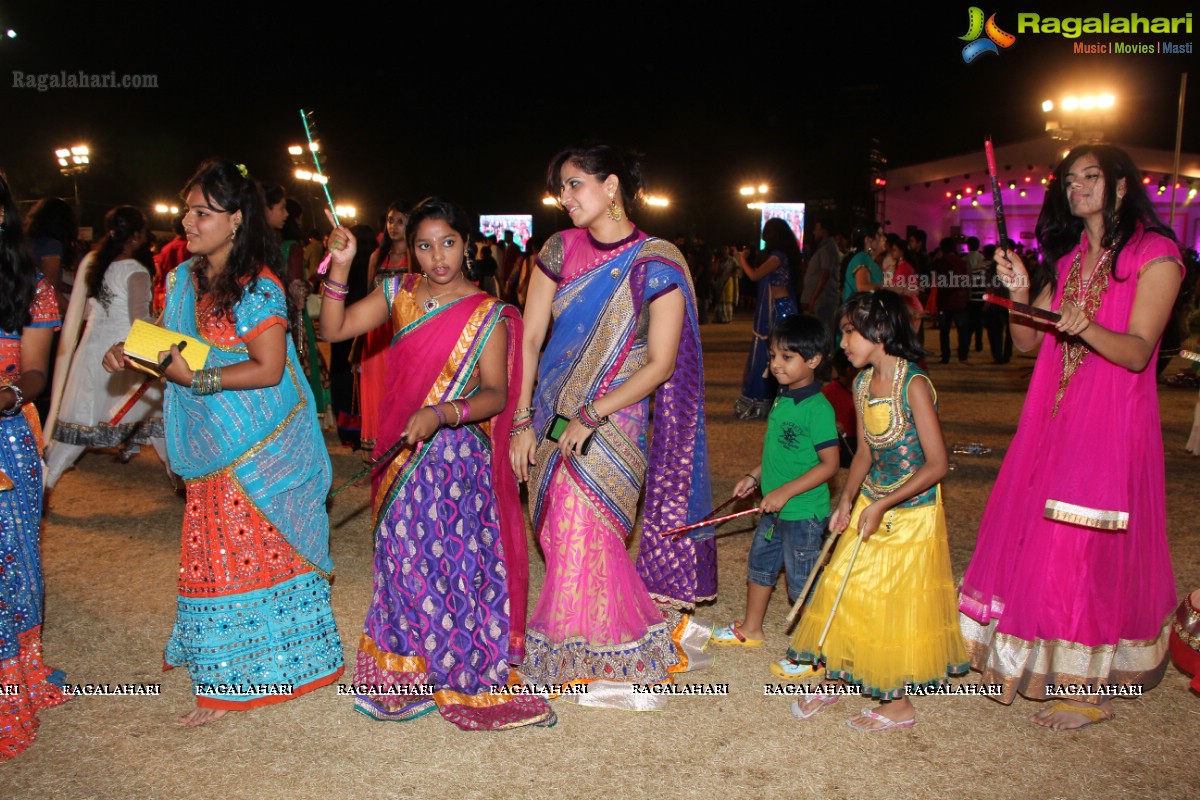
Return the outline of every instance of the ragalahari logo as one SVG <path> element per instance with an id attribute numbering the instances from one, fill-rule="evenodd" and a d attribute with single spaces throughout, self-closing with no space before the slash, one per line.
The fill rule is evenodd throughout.
<path id="1" fill-rule="evenodd" d="M 983 54 L 988 53 L 999 55 L 999 48 L 1008 48 L 1015 43 L 1016 37 L 1000 29 L 995 20 L 995 13 L 985 19 L 982 8 L 972 6 L 968 10 L 968 33 L 958 38 L 969 43 L 963 48 L 962 56 L 965 63 L 970 63 Z M 986 38 L 981 38 L 986 33 Z"/>

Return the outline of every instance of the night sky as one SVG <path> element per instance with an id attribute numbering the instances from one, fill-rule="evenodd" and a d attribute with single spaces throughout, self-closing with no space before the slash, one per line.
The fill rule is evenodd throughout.
<path id="1" fill-rule="evenodd" d="M 0 163 L 22 199 L 73 192 L 71 181 L 57 173 L 52 150 L 85 141 L 94 151 L 92 171 L 79 180 L 87 223 L 118 202 L 147 207 L 174 196 L 202 158 L 219 154 L 247 164 L 256 177 L 291 182 L 286 146 L 302 140 L 299 107 L 314 108 L 336 199 L 360 207 L 360 219 L 372 223 L 386 201 L 441 194 L 476 212 L 534 213 L 540 235 L 567 224 L 541 206 L 546 161 L 562 146 L 585 140 L 606 141 L 642 152 L 651 191 L 671 197 L 670 210 L 644 213 L 639 222 L 652 233 L 701 232 L 711 240 L 742 236 L 751 223 L 736 188 L 749 181 L 770 183 L 774 201 L 834 201 L 842 215 L 866 204 L 868 156 L 874 142 L 892 167 L 978 150 L 988 132 L 1001 144 L 1044 135 L 1043 98 L 1106 88 L 1118 97 L 1118 120 L 1106 133 L 1113 140 L 1166 149 L 1174 146 L 1179 73 L 1190 70 L 1183 150 L 1200 151 L 1200 59 L 1195 55 L 1074 55 L 1070 39 L 1048 34 L 1020 34 L 1012 47 L 965 64 L 961 56 L 969 3 L 938 3 L 939 11 L 913 11 L 914 3 L 873 12 L 861 3 L 727 3 L 717 12 L 693 3 L 492 4 L 495 16 L 471 18 L 462 3 L 288 5 L 43 2 L 0 0 L 0 30 L 14 28 L 18 38 L 0 40 Z M 1053 16 L 1124 15 L 1193 16 L 1193 35 L 1086 36 L 1079 41 L 1195 41 L 1200 38 L 1200 10 L 1195 2 L 1114 3 L 1100 9 L 1095 3 L 999 3 L 981 8 L 1014 34 L 1017 11 Z M 58 89 L 42 92 L 12 86 L 14 70 L 30 75 L 58 71 L 156 75 L 158 89 Z"/>

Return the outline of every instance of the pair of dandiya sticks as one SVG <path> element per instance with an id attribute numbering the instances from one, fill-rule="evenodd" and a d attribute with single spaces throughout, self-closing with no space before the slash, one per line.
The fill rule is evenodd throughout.
<path id="1" fill-rule="evenodd" d="M 833 545 L 840 537 L 840 532 L 827 537 L 802 590 L 789 613 L 786 622 L 787 630 L 791 627 L 805 606 L 805 600 L 808 596 L 832 549 Z M 703 520 L 667 531 L 662 535 L 674 536 L 706 526 L 715 526 L 727 521 L 757 513 L 761 510 L 756 507 L 718 517 L 712 516 L 740 498 L 736 496 L 716 508 Z M 837 610 L 863 539 L 860 535 L 853 549 L 846 573 L 832 606 L 818 643 L 818 649 L 823 645 Z"/>
<path id="2" fill-rule="evenodd" d="M 1008 248 L 1007 243 L 1008 239 L 1000 185 L 991 136 L 986 136 L 985 141 L 985 153 L 992 192 L 993 203 L 997 229 L 999 246 L 1007 252 Z M 983 300 L 1031 318 L 1053 323 L 1061 318 L 1060 314 L 1006 298 L 990 294 L 984 294 Z"/>
<path id="3" fill-rule="evenodd" d="M 991 185 L 1000 246 L 1006 249 L 1007 235 L 1000 184 L 998 178 L 991 136 L 985 138 L 985 151 Z M 786 622 L 789 629 L 803 610 L 805 601 L 835 542 L 841 536 L 840 532 L 827 538 L 801 593 L 791 609 Z M 985 293 L 983 300 L 1029 317 L 1048 322 L 1056 322 L 1061 318 L 1060 314 L 1006 298 Z M 852 552 L 841 584 L 835 597 L 817 646 L 823 646 L 841 600 L 863 540 L 861 531 Z M 701 527 L 718 525 L 730 520 L 757 513 L 759 509 L 753 508 L 715 518 L 711 516 L 726 507 L 735 497 L 716 509 L 704 520 L 667 531 L 664 536 L 676 536 Z M 1200 360 L 1200 354 L 1195 359 Z"/>

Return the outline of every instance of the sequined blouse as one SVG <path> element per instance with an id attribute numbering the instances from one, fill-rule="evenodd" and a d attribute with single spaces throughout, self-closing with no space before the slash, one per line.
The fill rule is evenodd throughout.
<path id="1" fill-rule="evenodd" d="M 36 328 L 50 328 L 57 329 L 62 323 L 53 289 L 48 280 L 39 273 L 33 301 L 30 308 L 31 320 L 27 327 Z M 21 372 L 20 356 L 21 342 L 21 333 L 0 330 L 0 383 L 14 383 L 19 379 Z"/>
<path id="2" fill-rule="evenodd" d="M 871 397 L 869 388 L 874 368 L 868 368 L 859 375 L 855 383 L 855 395 L 856 405 L 863 420 L 865 437 L 871 451 L 872 462 L 861 491 L 872 500 L 877 500 L 896 490 L 924 465 L 926 459 L 918 435 L 908 398 L 908 388 L 914 378 L 920 378 L 929 382 L 929 376 L 913 363 L 898 358 L 896 373 L 889 394 L 882 397 Z M 897 508 L 909 508 L 936 503 L 937 485 L 898 504 Z M 936 406 L 936 393 L 930 381 L 930 386 Z"/>

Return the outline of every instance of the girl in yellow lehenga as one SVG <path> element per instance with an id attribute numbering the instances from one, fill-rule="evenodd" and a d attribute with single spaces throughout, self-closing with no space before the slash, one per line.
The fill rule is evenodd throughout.
<path id="1" fill-rule="evenodd" d="M 829 528 L 836 533 L 849 526 L 863 541 L 851 568 L 858 537 L 846 535 L 838 545 L 787 651 L 791 661 L 825 666 L 828 689 L 838 680 L 861 687 L 863 693 L 883 702 L 847 722 L 854 729 L 871 732 L 913 727 L 916 710 L 907 696 L 909 687 L 936 684 L 967 670 L 967 658 L 957 622 L 956 591 L 951 571 L 945 518 L 938 485 L 949 463 L 936 410 L 936 395 L 927 374 L 914 364 L 923 354 L 910 329 L 905 302 L 895 293 L 883 290 L 853 295 L 839 310 L 842 349 L 861 372 L 855 383 L 859 446 Z M 792 713 L 804 720 L 838 700 L 837 693 L 815 693 L 793 703 Z M 819 642 L 848 569 L 850 574 L 823 645 Z"/>

